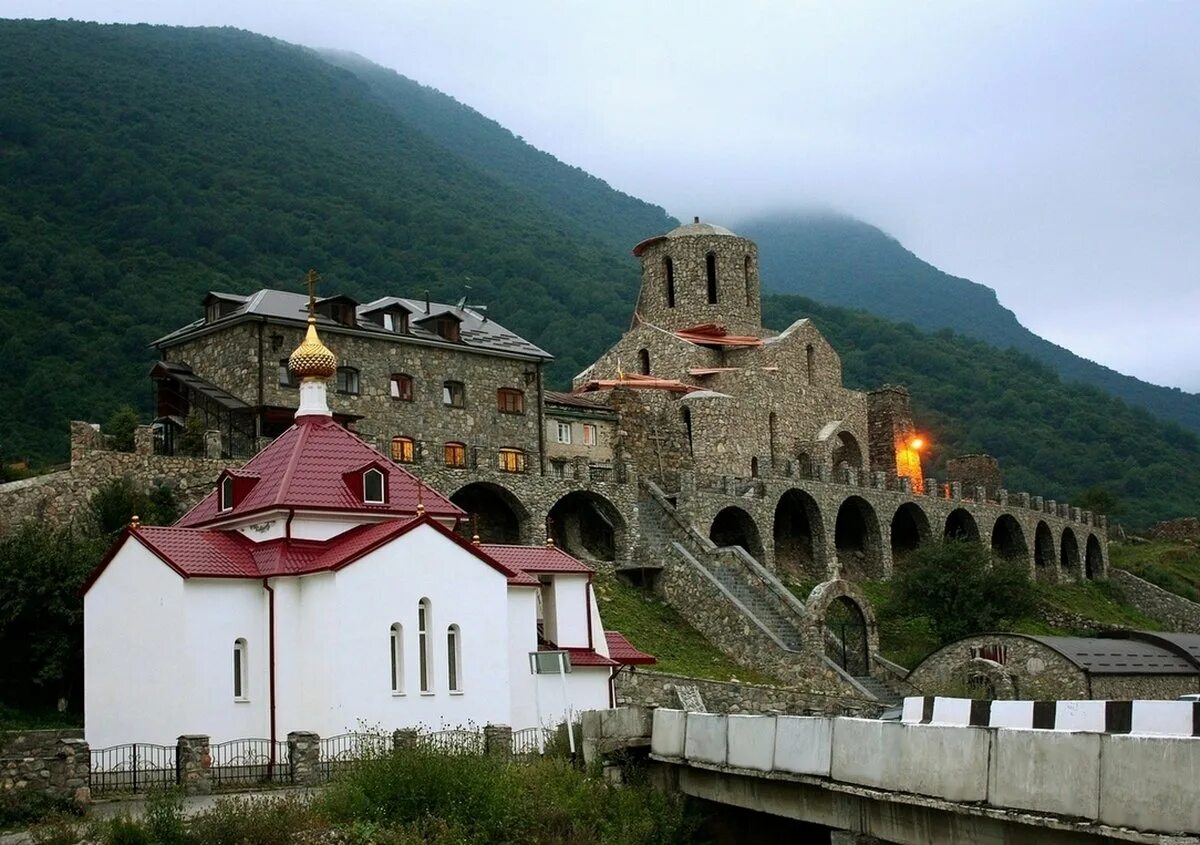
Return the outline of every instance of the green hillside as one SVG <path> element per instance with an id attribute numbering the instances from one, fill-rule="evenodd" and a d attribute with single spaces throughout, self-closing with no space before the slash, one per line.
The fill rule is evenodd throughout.
<path id="1" fill-rule="evenodd" d="M 1020 323 L 1014 314 L 1000 304 L 993 290 L 969 280 L 952 276 L 925 262 L 879 229 L 854 219 L 831 214 L 815 213 L 764 217 L 739 225 L 739 233 L 758 241 L 764 289 L 799 294 L 828 304 L 862 308 L 889 319 L 911 322 L 919 328 L 932 331 L 947 328 L 1001 348 L 1014 348 L 1051 367 L 1066 381 L 1091 385 L 1200 433 L 1200 395 L 1149 384 L 1083 358 L 1034 334 Z"/>
<path id="2" fill-rule="evenodd" d="M 1177 424 L 1158 420 L 1145 410 L 1132 407 L 1094 387 L 1065 383 L 1048 367 L 1015 350 L 999 351 L 985 344 L 943 331 L 932 335 L 861 312 L 839 309 L 796 296 L 773 295 L 764 298 L 764 322 L 779 329 L 801 316 L 810 316 L 842 356 L 846 384 L 866 390 L 890 382 L 909 386 L 918 424 L 933 435 L 933 474 L 944 478 L 944 458 L 957 454 L 984 452 L 1000 458 L 1008 489 L 1080 504 L 1080 495 L 1096 487 L 1115 495 L 1124 509 L 1113 518 L 1133 526 L 1143 526 L 1160 517 L 1194 515 L 1200 498 L 1200 437 Z"/>

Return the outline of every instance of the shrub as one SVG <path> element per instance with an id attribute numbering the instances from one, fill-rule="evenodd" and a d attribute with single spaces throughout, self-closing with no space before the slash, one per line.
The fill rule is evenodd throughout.
<path id="1" fill-rule="evenodd" d="M 189 823 L 190 840 L 198 845 L 290 845 L 297 834 L 318 826 L 319 821 L 308 798 L 295 794 L 284 794 L 279 796 L 256 798 L 232 798 L 219 801 L 212 809 L 194 816 Z"/>
<path id="2" fill-rule="evenodd" d="M 109 435 L 111 447 L 116 451 L 129 452 L 134 451 L 134 439 L 135 431 L 139 423 L 138 415 L 132 407 L 125 405 L 117 409 L 102 428 L 103 433 Z"/>
<path id="3" fill-rule="evenodd" d="M 76 845 L 82 837 L 82 830 L 78 817 L 65 814 L 54 814 L 36 826 L 30 829 L 29 833 L 31 845 Z"/>

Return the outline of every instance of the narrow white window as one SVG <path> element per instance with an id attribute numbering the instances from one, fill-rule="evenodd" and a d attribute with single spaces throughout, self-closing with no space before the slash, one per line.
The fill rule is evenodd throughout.
<path id="1" fill-rule="evenodd" d="M 226 476 L 221 482 L 219 494 L 220 498 L 220 510 L 225 511 L 232 510 L 234 503 L 234 480 L 232 476 Z"/>
<path id="2" fill-rule="evenodd" d="M 558 443 L 569 444 L 572 442 L 571 433 L 571 423 L 557 422 L 556 438 Z"/>
<path id="3" fill-rule="evenodd" d="M 588 424 L 584 423 L 582 427 L 582 435 L 583 445 L 590 447 L 596 445 L 596 426 L 592 424 Z"/>
<path id="4" fill-rule="evenodd" d="M 432 640 L 430 636 L 431 612 L 429 599 L 422 598 L 418 606 L 418 648 L 420 689 L 421 693 L 428 694 L 433 693 L 432 672 Z"/>
<path id="5" fill-rule="evenodd" d="M 364 502 L 370 504 L 380 504 L 384 503 L 384 480 L 383 473 L 377 469 L 369 469 L 363 475 Z"/>
<path id="6" fill-rule="evenodd" d="M 240 638 L 235 641 L 233 651 L 233 687 L 234 699 L 240 701 L 248 700 L 248 661 L 247 644 L 245 639 Z"/>
<path id="7" fill-rule="evenodd" d="M 391 626 L 390 635 L 391 692 L 397 696 L 404 693 L 403 642 L 403 629 L 401 623 L 396 623 Z"/>
<path id="8" fill-rule="evenodd" d="M 386 330 L 391 331 L 395 331 L 394 315 L 391 313 L 383 313 L 383 325 Z"/>
<path id="9" fill-rule="evenodd" d="M 461 635 L 459 627 L 455 624 L 448 627 L 447 636 L 447 660 L 449 691 L 453 693 L 462 691 L 461 666 Z"/>

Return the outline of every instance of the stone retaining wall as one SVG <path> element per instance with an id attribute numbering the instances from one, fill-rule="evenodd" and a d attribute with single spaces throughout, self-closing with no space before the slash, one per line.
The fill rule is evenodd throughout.
<path id="1" fill-rule="evenodd" d="M 723 713 L 767 713 L 876 716 L 881 710 L 879 702 L 845 696 L 832 695 L 811 690 L 735 682 L 724 682 L 643 670 L 630 667 L 619 672 L 615 680 L 618 705 L 632 705 L 648 707 L 678 707 L 680 702 L 676 691 L 677 687 L 695 687 L 708 711 Z"/>
<path id="2" fill-rule="evenodd" d="M 1200 634 L 1200 605 L 1161 588 L 1127 571 L 1113 567 L 1108 576 L 1121 587 L 1128 601 L 1144 614 L 1163 624 L 1171 631 Z"/>
<path id="3" fill-rule="evenodd" d="M 8 793 L 12 791 L 43 795 L 56 800 L 85 803 L 91 798 L 88 786 L 90 755 L 88 744 L 82 739 L 82 729 L 66 730 L 0 731 L 0 792 Z"/>

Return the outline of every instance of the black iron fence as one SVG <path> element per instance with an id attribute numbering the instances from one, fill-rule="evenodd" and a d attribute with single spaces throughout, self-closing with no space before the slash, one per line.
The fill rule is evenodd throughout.
<path id="1" fill-rule="evenodd" d="M 172 787 L 178 783 L 179 777 L 176 746 L 136 743 L 91 750 L 90 789 L 94 795 L 121 792 L 144 792 L 152 789 Z"/>
<path id="2" fill-rule="evenodd" d="M 212 761 L 211 772 L 214 786 L 243 786 L 274 782 L 289 782 L 288 742 L 259 738 L 233 740 L 212 745 L 210 750 Z"/>

